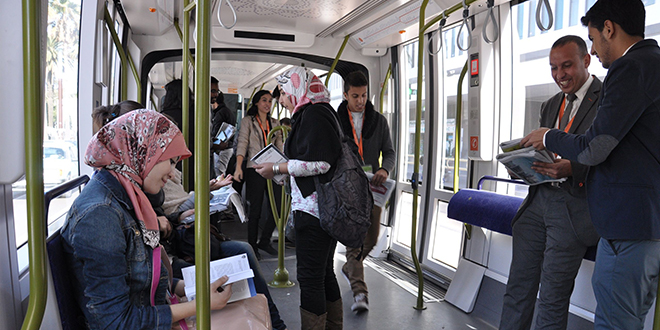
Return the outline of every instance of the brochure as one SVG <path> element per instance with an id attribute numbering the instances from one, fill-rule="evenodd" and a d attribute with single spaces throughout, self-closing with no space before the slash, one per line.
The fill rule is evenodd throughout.
<path id="1" fill-rule="evenodd" d="M 271 143 L 263 149 L 256 154 L 251 160 L 253 162 L 257 164 L 270 163 L 283 163 L 288 161 L 288 159 L 276 146 Z M 286 178 L 286 174 L 281 174 L 279 175 L 275 175 L 273 179 L 277 184 L 282 185 Z"/>
<path id="2" fill-rule="evenodd" d="M 237 212 L 242 223 L 246 223 L 247 219 L 241 197 L 232 187 L 231 184 L 220 188 L 211 192 L 212 197 L 209 202 L 209 214 L 225 211 L 229 207 L 230 202 L 233 204 Z M 181 223 L 186 224 L 192 223 L 196 219 L 194 214 L 182 219 Z"/>
<path id="3" fill-rule="evenodd" d="M 219 144 L 223 142 L 226 142 L 234 136 L 236 129 L 233 125 L 223 122 L 221 126 L 218 131 L 213 143 L 215 144 Z"/>
<path id="4" fill-rule="evenodd" d="M 370 188 L 373 196 L 374 204 L 384 209 L 386 203 L 388 202 L 396 184 L 394 180 L 388 178 L 381 186 L 377 186 L 370 184 Z M 371 181 L 374 175 L 370 172 L 366 172 L 367 178 Z"/>
<path id="5" fill-rule="evenodd" d="M 211 261 L 210 266 L 210 277 L 211 283 L 225 275 L 229 276 L 226 284 L 232 284 L 232 295 L 228 303 L 248 298 L 256 295 L 256 291 L 253 280 L 254 274 L 249 265 L 247 254 L 238 255 L 217 260 Z M 195 274 L 195 266 L 190 266 L 182 269 L 182 273 L 184 282 L 184 290 L 189 301 L 194 300 L 196 295 L 195 288 L 196 283 Z"/>
<path id="6" fill-rule="evenodd" d="M 497 155 L 496 159 L 500 162 L 510 171 L 529 185 L 535 185 L 548 182 L 562 182 L 566 180 L 565 178 L 557 179 L 548 176 L 537 172 L 531 168 L 534 162 L 554 163 L 554 155 L 547 150 L 537 150 L 531 146 L 523 148 L 520 144 L 521 138 L 513 140 L 500 143 L 503 153 Z"/>

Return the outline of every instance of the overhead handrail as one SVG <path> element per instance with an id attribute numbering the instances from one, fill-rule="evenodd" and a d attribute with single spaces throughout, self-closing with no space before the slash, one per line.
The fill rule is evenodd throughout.
<path id="1" fill-rule="evenodd" d="M 123 47 L 114 27 L 114 23 L 106 5 L 104 8 L 104 20 L 113 40 L 113 42 L 120 56 L 121 65 L 120 80 L 120 96 L 121 100 L 127 100 L 128 89 L 127 78 L 128 67 L 130 67 L 134 77 L 137 87 L 138 102 L 142 103 L 141 85 L 139 75 L 129 50 Z"/>
<path id="2" fill-rule="evenodd" d="M 344 37 L 344 38 L 343 42 L 331 66 L 330 70 L 326 73 L 326 77 L 324 85 L 327 87 L 331 76 L 334 71 L 337 64 L 344 50 L 346 45 L 348 42 L 350 38 L 350 34 L 349 34 Z"/>
<path id="3" fill-rule="evenodd" d="M 286 194 L 286 190 L 284 184 L 281 188 L 280 214 L 277 214 L 276 202 L 274 196 L 274 189 L 272 180 L 267 180 L 267 185 L 268 195 L 272 213 L 278 229 L 278 267 L 275 269 L 272 281 L 267 284 L 271 287 L 280 288 L 294 287 L 295 283 L 289 280 L 289 273 L 284 264 L 285 236 L 285 228 L 291 206 L 291 194 Z M 272 128 L 267 137 L 267 143 L 272 143 L 272 138 L 277 131 L 282 131 L 283 143 L 291 129 L 288 127 L 282 125 Z"/>
<path id="4" fill-rule="evenodd" d="M 235 10 L 233 6 L 229 0 L 224 0 L 232 11 L 233 18 L 233 22 L 230 26 L 226 26 L 223 22 L 221 18 L 221 12 L 222 4 L 223 0 L 220 0 L 218 7 L 217 13 L 217 17 L 220 25 L 224 28 L 226 29 L 230 29 L 234 27 L 236 25 L 237 21 L 237 15 Z"/>
<path id="5" fill-rule="evenodd" d="M 437 30 L 438 41 L 439 45 L 436 51 L 432 51 L 431 48 L 431 43 L 429 43 L 429 45 L 427 49 L 429 54 L 429 55 L 433 56 L 438 54 L 441 50 L 443 45 L 442 29 L 446 23 L 446 17 L 443 11 L 442 15 L 442 19 L 440 21 L 439 26 Z"/>
<path id="6" fill-rule="evenodd" d="M 462 1 L 463 11 L 463 15 L 462 13 L 463 18 L 457 37 L 457 47 L 463 51 L 467 51 L 471 47 L 472 41 L 472 34 L 471 29 L 468 22 L 469 14 L 469 6 L 467 5 L 465 0 Z M 465 26 L 468 35 L 467 40 L 467 46 L 463 48 L 462 41 L 462 31 Z"/>
<path id="7" fill-rule="evenodd" d="M 499 39 L 499 26 L 496 17 L 494 13 L 494 0 L 488 0 L 487 3 L 488 12 L 482 30 L 482 36 L 484 40 L 487 44 L 492 44 Z M 495 36 L 492 40 L 488 38 L 487 31 L 487 27 L 490 21 L 492 21 Z"/>
<path id="8" fill-rule="evenodd" d="M 195 72 L 204 73 L 195 75 L 195 120 L 196 136 L 194 149 L 195 165 L 194 177 L 195 199 L 195 246 L 196 288 L 196 318 L 198 330 L 210 330 L 210 240 L 209 229 L 210 225 L 209 212 L 209 168 L 208 164 L 210 157 L 210 112 L 208 106 L 208 101 L 210 97 L 210 70 L 211 48 L 210 40 L 211 22 L 211 7 L 210 0 L 197 0 L 196 23 L 196 39 Z M 188 112 L 185 108 L 183 113 Z"/>
<path id="9" fill-rule="evenodd" d="M 553 12 L 548 0 L 539 0 L 536 10 L 536 23 L 540 30 L 544 31 L 548 31 L 553 25 Z M 545 7 L 546 13 L 547 11 L 549 21 L 547 27 L 543 26 L 542 17 L 543 10 Z"/>
<path id="10" fill-rule="evenodd" d="M 385 92 L 388 86 L 388 84 L 391 74 L 392 69 L 391 71 L 392 66 L 391 63 L 390 63 L 384 79 L 380 94 L 380 101 L 379 105 L 381 114 L 383 113 L 384 95 Z"/>
<path id="11" fill-rule="evenodd" d="M 29 304 L 22 327 L 23 330 L 35 330 L 40 328 L 45 310 L 47 295 L 46 253 L 44 222 L 43 156 L 42 152 L 43 144 L 42 129 L 43 131 L 42 96 L 43 83 L 41 79 L 42 75 L 40 40 L 40 14 L 42 10 L 42 1 L 22 0 L 23 40 L 23 68 L 25 148 L 26 166 L 26 193 L 28 228 L 29 280 Z"/>
<path id="12" fill-rule="evenodd" d="M 417 303 L 414 308 L 420 310 L 425 309 L 423 298 L 423 273 L 417 255 L 416 239 L 417 229 L 417 217 L 419 186 L 419 173 L 421 142 L 421 122 L 422 92 L 417 92 L 416 109 L 415 138 L 413 173 L 411 179 L 411 187 L 413 188 L 412 215 L 411 246 L 411 255 L 418 278 L 418 286 Z M 448 17 L 452 13 L 457 11 L 478 0 L 465 0 L 445 10 L 438 16 L 425 23 L 425 12 L 429 0 L 423 0 L 420 8 L 418 40 L 418 65 L 417 84 L 418 88 L 423 88 L 424 41 L 423 37 L 425 32 L 444 17 Z"/>

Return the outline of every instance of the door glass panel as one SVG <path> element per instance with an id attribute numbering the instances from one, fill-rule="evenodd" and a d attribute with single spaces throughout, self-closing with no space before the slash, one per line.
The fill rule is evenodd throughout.
<path id="1" fill-rule="evenodd" d="M 458 49 L 456 41 L 452 42 L 457 36 L 460 25 L 443 31 L 443 56 L 438 66 L 442 71 L 440 76 L 443 80 L 439 94 L 444 96 L 443 113 L 439 116 L 441 121 L 438 126 L 443 130 L 442 134 L 438 134 L 438 143 L 442 149 L 438 153 L 440 172 L 437 189 L 452 190 L 454 186 L 454 158 L 456 150 L 456 123 L 458 82 L 462 70 L 468 58 L 467 52 L 463 52 Z M 463 79 L 461 107 L 462 111 L 461 135 L 459 169 L 459 188 L 467 188 L 467 136 L 466 131 L 468 119 L 465 113 L 467 107 L 468 77 Z"/>
<path id="2" fill-rule="evenodd" d="M 453 268 L 457 268 L 460 254 L 463 223 L 447 218 L 447 209 L 448 203 L 441 201 L 437 201 L 435 217 L 430 250 L 431 252 L 431 259 L 445 264 Z"/>
<path id="3" fill-rule="evenodd" d="M 406 192 L 402 192 L 399 199 L 399 204 L 397 208 L 398 212 L 397 217 L 397 222 L 395 227 L 396 233 L 396 238 L 397 242 L 409 248 L 411 244 L 412 222 L 412 209 L 413 194 Z M 422 211 L 418 208 L 422 200 L 418 195 L 418 207 L 417 217 L 418 221 L 417 225 L 419 226 L 419 215 Z"/>
<path id="4" fill-rule="evenodd" d="M 403 168 L 406 170 L 399 172 L 405 177 L 400 177 L 400 180 L 405 181 L 411 178 L 414 168 L 415 141 L 416 119 L 417 92 L 422 92 L 421 136 L 420 145 L 420 162 L 419 171 L 420 175 L 419 180 L 423 180 L 422 176 L 424 160 L 424 152 L 423 148 L 424 142 L 425 124 L 424 119 L 425 103 L 424 98 L 425 98 L 423 85 L 417 87 L 418 55 L 418 42 L 416 41 L 403 47 L 402 65 L 403 71 L 404 98 L 403 102 L 405 111 L 402 115 L 402 131 L 405 132 L 402 136 L 403 153 Z"/>

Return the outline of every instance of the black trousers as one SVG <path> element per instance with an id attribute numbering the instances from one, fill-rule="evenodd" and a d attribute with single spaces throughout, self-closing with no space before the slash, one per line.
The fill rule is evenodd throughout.
<path id="1" fill-rule="evenodd" d="M 320 315 L 326 313 L 326 302 L 334 302 L 341 298 L 341 294 L 334 271 L 334 263 L 333 259 L 337 241 L 331 238 L 320 226 L 319 219 L 305 212 L 295 211 L 294 218 L 296 237 L 297 277 L 301 290 L 300 305 L 302 309 Z"/>
<path id="2" fill-rule="evenodd" d="M 248 241 L 256 251 L 257 247 L 257 240 L 260 221 L 262 217 L 262 206 L 265 200 L 267 205 L 266 213 L 267 212 L 260 239 L 260 242 L 266 242 L 270 243 L 270 239 L 276 226 L 272 212 L 268 200 L 268 195 L 266 179 L 262 177 L 252 168 L 246 168 L 243 173 L 243 177 L 245 184 L 245 194 L 248 205 L 247 209 L 248 217 Z M 277 185 L 273 186 L 275 200 L 278 205 L 279 201 L 281 188 Z"/>

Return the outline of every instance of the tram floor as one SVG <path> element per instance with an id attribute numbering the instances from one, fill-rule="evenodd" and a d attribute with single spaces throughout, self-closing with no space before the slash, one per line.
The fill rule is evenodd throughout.
<path id="1" fill-rule="evenodd" d="M 370 263 L 365 263 L 365 278 L 369 288 L 369 311 L 358 314 L 351 312 L 352 294 L 349 284 L 338 271 L 346 260 L 343 252 L 336 252 L 335 257 L 335 268 L 343 298 L 344 322 L 344 329 L 350 330 L 355 329 L 445 329 L 449 330 L 468 329 L 497 329 L 494 325 L 488 323 L 476 313 L 467 314 L 448 303 L 444 302 L 426 303 L 426 310 L 420 311 L 413 308 L 416 303 L 416 296 L 410 293 L 368 265 Z M 284 264 L 289 273 L 289 279 L 296 284 L 289 288 L 270 288 L 270 292 L 280 312 L 282 318 L 290 329 L 300 329 L 299 294 L 299 286 L 296 280 L 296 261 L 294 248 L 286 248 Z M 247 235 L 247 224 L 242 224 L 237 221 L 222 222 L 222 231 L 233 239 L 246 241 Z M 277 267 L 277 258 L 261 251 L 263 258 L 260 263 L 262 272 L 267 281 L 272 280 L 274 271 Z"/>

